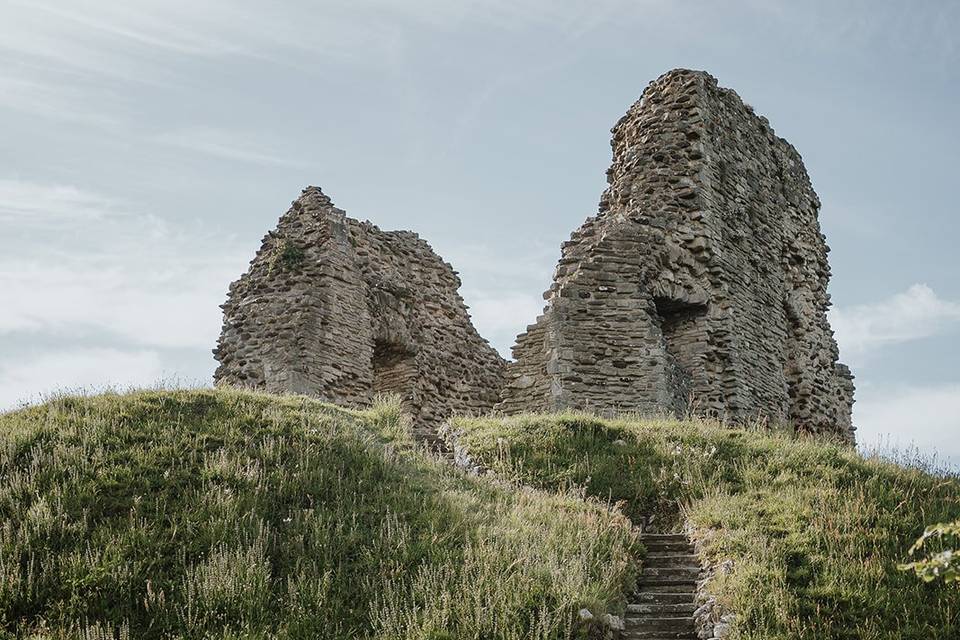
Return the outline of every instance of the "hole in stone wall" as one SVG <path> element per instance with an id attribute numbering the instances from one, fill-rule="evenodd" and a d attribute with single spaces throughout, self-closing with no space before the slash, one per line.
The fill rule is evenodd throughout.
<path id="1" fill-rule="evenodd" d="M 416 377 L 416 371 L 413 353 L 401 344 L 382 340 L 375 341 L 372 364 L 373 372 L 373 389 L 374 395 L 394 394 L 401 396 L 405 404 L 409 403 L 412 398 L 414 384 Z"/>
<path id="2" fill-rule="evenodd" d="M 690 401 L 693 388 L 693 376 L 699 364 L 698 356 L 702 351 L 702 344 L 705 338 L 705 330 L 701 323 L 707 308 L 706 304 L 693 304 L 689 302 L 665 297 L 655 297 L 654 300 L 667 352 L 673 363 L 673 374 L 670 383 L 674 398 L 674 403 L 678 411 L 684 410 Z"/>

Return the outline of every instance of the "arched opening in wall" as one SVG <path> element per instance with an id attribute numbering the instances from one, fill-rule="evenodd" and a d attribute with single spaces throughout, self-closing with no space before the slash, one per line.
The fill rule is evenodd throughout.
<path id="1" fill-rule="evenodd" d="M 374 345 L 372 364 L 373 374 L 373 395 L 397 395 L 401 397 L 404 407 L 409 410 L 413 410 L 414 394 L 414 385 L 417 375 L 414 353 L 404 345 L 384 340 L 377 340 Z"/>
<path id="2" fill-rule="evenodd" d="M 696 403 L 694 395 L 696 388 L 695 381 L 703 364 L 700 361 L 706 339 L 706 330 L 704 324 L 707 307 L 706 303 L 695 303 L 670 297 L 653 297 L 666 350 L 670 363 L 667 383 L 671 391 L 675 411 L 679 414 L 690 408 L 691 402 Z"/>

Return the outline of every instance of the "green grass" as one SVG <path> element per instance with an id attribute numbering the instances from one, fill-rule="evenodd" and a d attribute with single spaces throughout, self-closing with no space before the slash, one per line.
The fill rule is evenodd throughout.
<path id="1" fill-rule="evenodd" d="M 539 488 L 568 491 L 577 488 L 598 499 L 623 502 L 624 512 L 633 517 L 654 513 L 665 525 L 692 527 L 711 563 L 733 560 L 732 572 L 716 576 L 709 587 L 725 606 L 739 614 L 734 633 L 739 639 L 842 639 L 943 640 L 960 638 L 960 590 L 954 585 L 926 584 L 896 568 L 927 523 L 956 520 L 960 512 L 960 484 L 957 479 L 864 456 L 842 445 L 757 431 L 727 429 L 707 421 L 603 420 L 583 414 L 568 414 L 500 419 L 459 419 L 454 425 L 462 432 L 458 440 L 476 460 L 504 475 Z"/>
<path id="2" fill-rule="evenodd" d="M 580 636 L 576 611 L 585 606 L 598 615 L 619 609 L 634 574 L 639 545 L 629 522 L 619 512 L 570 494 L 530 491 L 510 484 L 468 477 L 416 450 L 408 439 L 397 403 L 384 403 L 368 412 L 349 412 L 303 398 L 269 396 L 229 390 L 143 392 L 56 399 L 43 405 L 0 415 L 0 637 L 67 638 L 400 638 L 409 640 L 566 638 Z"/>

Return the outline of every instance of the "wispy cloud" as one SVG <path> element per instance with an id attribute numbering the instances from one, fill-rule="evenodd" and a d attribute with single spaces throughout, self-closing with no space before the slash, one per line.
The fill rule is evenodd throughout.
<path id="1" fill-rule="evenodd" d="M 88 222 L 102 219 L 107 216 L 119 214 L 120 208 L 117 202 L 104 196 L 70 185 L 52 185 L 14 179 L 0 179 L 0 222 L 25 226 L 45 226 L 67 222 Z"/>
<path id="2" fill-rule="evenodd" d="M 946 383 L 925 387 L 867 387 L 858 393 L 858 399 L 854 407 L 854 424 L 858 427 L 857 440 L 863 448 L 900 449 L 915 447 L 927 453 L 936 453 L 941 462 L 960 464 L 960 383 Z"/>
<path id="3" fill-rule="evenodd" d="M 227 237 L 208 234 L 197 223 L 182 229 L 173 228 L 157 218 L 135 212 L 114 215 L 124 206 L 114 198 L 75 187 L 6 180 L 0 183 L 0 220 L 7 222 L 10 234 L 18 239 L 0 257 L 0 289 L 4 296 L 4 313 L 0 315 L 0 334 L 29 333 L 35 337 L 80 338 L 105 335 L 115 342 L 162 348 L 211 348 L 221 326 L 218 306 L 231 279 L 241 272 L 248 256 Z M 29 231 L 41 223 L 48 226 L 41 242 Z"/>
<path id="4" fill-rule="evenodd" d="M 297 168 L 302 168 L 306 164 L 295 158 L 268 150 L 267 145 L 257 143 L 243 135 L 218 129 L 194 127 L 193 128 L 158 134 L 150 138 L 153 142 L 223 159 L 255 164 Z"/>
<path id="5" fill-rule="evenodd" d="M 122 118 L 119 114 L 123 111 L 122 102 L 112 91 L 90 86 L 71 85 L 60 73 L 49 74 L 29 68 L 17 70 L 9 66 L 3 67 L 4 61 L 0 55 L 0 108 L 44 119 L 84 125 L 104 131 L 114 133 L 121 129 Z"/>
<path id="6" fill-rule="evenodd" d="M 518 334 L 525 330 L 526 326 L 534 323 L 544 306 L 542 298 L 519 292 L 497 292 L 466 290 L 462 294 L 470 307 L 469 311 L 474 325 L 482 336 L 505 358 L 511 357 L 511 349 Z"/>
<path id="7" fill-rule="evenodd" d="M 240 273 L 242 260 L 201 260 L 185 255 L 179 258 L 158 256 L 156 251 L 142 250 L 138 256 L 131 250 L 125 255 L 118 254 L 66 259 L 58 264 L 28 263 L 18 260 L 0 260 L 0 288 L 4 293 L 5 312 L 0 318 L 0 334 L 32 334 L 34 338 L 51 337 L 75 339 L 93 337 L 113 342 L 167 348 L 211 349 L 219 333 L 221 318 L 218 306 L 231 279 Z"/>
<path id="8" fill-rule="evenodd" d="M 914 284 L 906 290 L 876 303 L 833 309 L 830 314 L 830 321 L 834 330 L 844 358 L 853 363 L 863 361 L 873 352 L 885 346 L 912 341 L 937 335 L 957 326 L 960 321 L 960 302 L 941 299 L 927 284 Z"/>
<path id="9" fill-rule="evenodd" d="M 0 362 L 0 410 L 12 409 L 19 405 L 35 402 L 49 394 L 62 391 L 67 392 L 99 391 L 108 388 L 145 387 L 160 383 L 163 373 L 160 357 L 156 352 L 147 350 L 127 351 L 110 348 L 92 348 L 88 349 L 75 349 L 53 353 L 43 353 L 24 360 Z"/>
<path id="10" fill-rule="evenodd" d="M 560 253 L 559 247 L 533 239 L 524 244 L 522 249 L 480 244 L 453 244 L 447 247 L 438 247 L 439 253 L 448 259 L 455 268 L 470 276 L 464 283 L 461 293 L 468 306 L 474 327 L 505 357 L 509 358 L 516 337 L 541 314 L 545 303 L 541 294 L 549 286 L 551 271 Z"/>

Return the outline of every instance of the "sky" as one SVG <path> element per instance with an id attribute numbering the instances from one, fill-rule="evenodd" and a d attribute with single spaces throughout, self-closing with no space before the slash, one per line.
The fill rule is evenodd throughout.
<path id="1" fill-rule="evenodd" d="M 243 273 L 263 237 L 305 185 L 320 185 L 351 217 L 371 220 L 384 229 L 414 229 L 459 271 L 476 327 L 507 357 L 514 337 L 539 314 L 562 241 L 596 210 L 610 160 L 609 130 L 652 80 L 673 67 L 704 69 L 735 90 L 800 151 L 822 203 L 821 224 L 832 250 L 831 317 L 844 359 L 858 377 L 854 419 L 863 448 L 911 447 L 960 466 L 960 275 L 956 153 L 960 145 L 960 2 L 856 0 L 842 2 L 631 0 L 289 0 L 283 3 L 243 0 L 4 0 L 0 5 L 0 290 L 0 410 L 36 401 L 51 391 L 210 383 L 226 287 Z"/>

